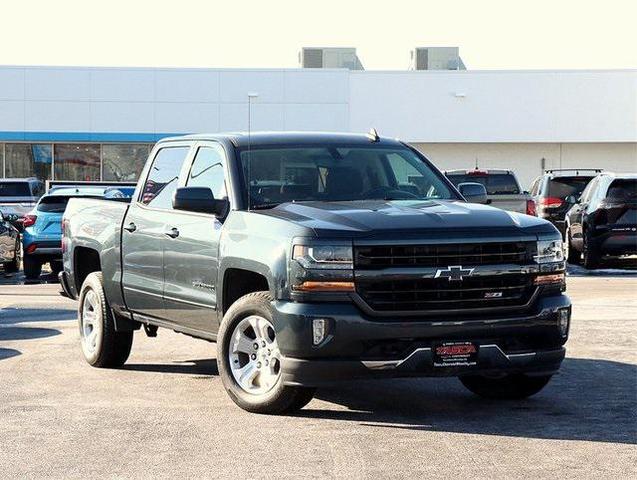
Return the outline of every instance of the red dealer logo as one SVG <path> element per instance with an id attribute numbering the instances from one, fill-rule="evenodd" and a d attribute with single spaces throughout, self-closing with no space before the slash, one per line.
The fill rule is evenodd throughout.
<path id="1" fill-rule="evenodd" d="M 436 348 L 436 353 L 439 355 L 466 355 L 476 353 L 476 349 L 474 345 L 447 345 L 445 346 L 441 346 Z"/>

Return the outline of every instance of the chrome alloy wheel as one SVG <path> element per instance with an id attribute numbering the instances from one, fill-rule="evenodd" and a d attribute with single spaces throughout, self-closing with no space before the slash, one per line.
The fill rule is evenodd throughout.
<path id="1" fill-rule="evenodd" d="M 281 355 L 277 343 L 273 326 L 267 319 L 256 315 L 251 315 L 241 320 L 234 329 L 230 341 L 228 355 L 229 362 L 234 380 L 245 392 L 257 395 L 266 393 L 272 389 L 277 383 L 281 374 Z"/>
<path id="2" fill-rule="evenodd" d="M 98 350 L 98 344 L 101 340 L 102 326 L 102 315 L 101 306 L 97 295 L 94 290 L 90 289 L 85 294 L 82 306 L 80 331 L 83 349 L 91 356 Z"/>

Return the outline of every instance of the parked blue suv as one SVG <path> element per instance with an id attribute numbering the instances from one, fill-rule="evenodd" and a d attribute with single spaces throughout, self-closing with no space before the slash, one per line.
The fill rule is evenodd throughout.
<path id="1" fill-rule="evenodd" d="M 26 279 L 37 279 L 40 275 L 43 265 L 48 262 L 55 277 L 62 269 L 62 218 L 69 199 L 75 197 L 87 197 L 100 198 L 105 196 L 111 198 L 130 198 L 133 189 L 125 187 L 109 187 L 81 186 L 79 187 L 55 187 L 42 197 L 31 212 L 25 215 L 23 222 L 24 230 L 22 234 L 23 250 L 23 266 Z"/>

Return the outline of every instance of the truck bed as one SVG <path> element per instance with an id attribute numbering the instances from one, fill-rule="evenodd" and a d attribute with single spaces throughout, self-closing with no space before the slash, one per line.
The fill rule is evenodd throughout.
<path id="1" fill-rule="evenodd" d="M 70 257 L 70 252 L 75 252 L 79 248 L 89 248 L 98 252 L 107 297 L 116 303 L 121 305 L 122 297 L 120 285 L 121 277 L 121 243 L 122 225 L 130 204 L 119 199 L 89 198 L 72 198 L 68 204 L 63 217 L 64 232 L 63 237 L 63 250 L 64 270 L 67 278 L 71 296 L 77 297 L 81 286 L 75 277 L 82 268 L 82 265 L 76 265 L 74 259 Z"/>

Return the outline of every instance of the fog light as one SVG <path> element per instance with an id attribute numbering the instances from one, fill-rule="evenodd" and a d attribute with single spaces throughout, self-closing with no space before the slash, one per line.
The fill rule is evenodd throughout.
<path id="1" fill-rule="evenodd" d="M 313 319 L 312 323 L 313 329 L 313 344 L 318 345 L 323 342 L 327 335 L 327 319 Z"/>
<path id="2" fill-rule="evenodd" d="M 560 309 L 558 312 L 558 326 L 561 337 L 566 337 L 568 333 L 569 325 L 569 309 Z"/>

